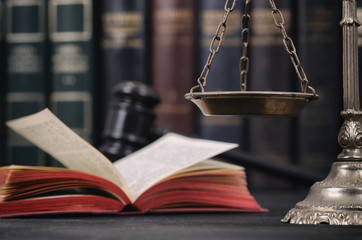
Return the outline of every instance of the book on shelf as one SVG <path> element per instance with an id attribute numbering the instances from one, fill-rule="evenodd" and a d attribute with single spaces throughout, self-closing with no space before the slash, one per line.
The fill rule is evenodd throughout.
<path id="1" fill-rule="evenodd" d="M 62 163 L 67 168 L 62 168 L 18 166 L 9 166 L 0 168 L 0 217 L 38 214 L 61 213 L 109 213 L 122 214 L 128 211 L 141 213 L 152 212 L 222 211 L 251 212 L 260 212 L 266 210 L 261 208 L 248 191 L 244 172 L 242 167 L 210 159 L 216 155 L 236 147 L 236 144 L 191 138 L 172 133 L 166 135 L 140 150 L 117 161 L 113 164 L 87 142 L 69 128 L 47 109 L 35 114 L 7 122 L 7 126 L 30 141 Z"/>
<path id="2" fill-rule="evenodd" d="M 93 127 L 94 127 L 94 81 L 93 68 L 94 70 L 93 21 L 93 9 L 92 0 L 69 0 L 65 1 L 59 0 L 50 0 L 48 9 L 49 17 L 49 34 L 50 62 L 51 60 L 50 73 L 51 84 L 50 91 L 50 107 L 55 114 L 71 128 L 88 141 L 92 142 L 94 135 Z"/>
<path id="3" fill-rule="evenodd" d="M 331 163 L 336 160 L 337 156 L 341 152 L 337 139 L 339 130 L 342 125 L 342 119 L 339 114 L 342 109 L 342 48 L 342 29 L 339 24 L 341 18 L 342 4 L 339 2 L 324 0 L 315 1 L 311 0 L 298 1 L 298 42 L 297 49 L 305 71 L 311 86 L 315 88 L 320 99 L 309 105 L 303 111 L 298 118 L 298 144 L 297 146 L 299 159 L 297 164 L 309 169 L 326 174 L 329 172 Z"/>
<path id="4" fill-rule="evenodd" d="M 6 29 L 5 30 L 5 48 L 7 51 L 5 62 L 6 66 L 5 75 L 6 87 L 5 91 L 6 107 L 6 119 L 8 120 L 34 113 L 46 107 L 47 100 L 46 91 L 46 78 L 45 63 L 46 55 L 45 51 L 46 35 L 46 2 L 43 0 L 35 0 L 31 1 L 23 0 L 6 0 L 4 3 Z M 9 131 L 7 131 L 6 148 L 7 164 L 19 164 L 42 165 L 46 164 L 46 158 L 44 154 L 31 144 Z M 27 158 L 31 160 L 23 162 Z"/>
<path id="5" fill-rule="evenodd" d="M 242 1 L 238 1 L 235 6 L 234 10 L 230 14 L 226 24 L 226 30 L 222 45 L 219 52 L 215 57 L 209 74 L 207 78 L 207 83 L 205 87 L 206 91 L 241 91 L 239 64 L 242 53 L 241 36 L 241 14 L 243 10 Z M 200 74 L 204 67 L 209 55 L 209 48 L 216 31 L 217 27 L 223 19 L 225 12 L 224 7 L 226 2 L 218 0 L 201 0 L 198 4 L 198 47 L 199 51 L 198 64 Z M 233 116 L 220 116 L 214 117 L 210 116 L 206 117 L 199 113 L 197 131 L 198 135 L 202 138 L 221 141 L 225 141 L 238 143 L 241 150 L 245 144 L 243 143 L 245 131 L 245 120 L 241 118 Z"/>
<path id="6" fill-rule="evenodd" d="M 156 124 L 175 132 L 187 135 L 191 135 L 195 133 L 195 113 L 192 104 L 184 100 L 184 94 L 190 91 L 191 87 L 196 84 L 195 58 L 196 36 L 196 3 L 192 0 L 176 0 L 172 1 L 166 0 L 153 0 L 151 7 L 151 19 L 152 23 L 151 34 L 151 80 L 153 88 L 157 91 L 161 99 L 161 103 L 157 106 L 156 111 L 157 117 Z"/>
<path id="7" fill-rule="evenodd" d="M 106 116 L 106 111 L 112 99 L 112 90 L 118 83 L 129 81 L 135 81 L 150 84 L 149 44 L 150 46 L 149 36 L 150 20 L 149 18 L 150 12 L 149 8 L 150 4 L 150 0 L 104 0 L 99 3 L 98 19 L 98 30 L 100 34 L 99 41 L 100 71 L 100 89 L 102 89 L 102 97 L 100 107 L 104 113 L 100 115 Z M 101 125 L 104 126 L 104 119 L 101 119 Z"/>
<path id="8" fill-rule="evenodd" d="M 248 86 L 248 90 L 259 91 L 294 91 L 294 86 L 293 81 L 297 83 L 299 81 L 297 75 L 291 70 L 294 70 L 293 66 L 283 44 L 283 37 L 280 29 L 275 26 L 272 14 L 272 10 L 268 1 L 253 1 L 251 7 L 251 38 L 249 46 L 250 50 L 250 66 Z M 295 122 L 293 118 L 285 117 L 273 117 L 269 118 L 253 117 L 248 120 L 248 147 L 250 152 L 283 164 L 293 164 L 295 160 L 295 141 L 294 130 Z M 250 180 L 250 186 L 257 188 L 289 187 L 289 184 L 272 177 L 267 176 L 256 171 L 249 172 Z M 283 15 L 285 20 L 285 27 L 288 35 L 293 39 L 292 25 L 293 23 L 293 1 L 285 0 L 281 0 L 276 3 Z"/>

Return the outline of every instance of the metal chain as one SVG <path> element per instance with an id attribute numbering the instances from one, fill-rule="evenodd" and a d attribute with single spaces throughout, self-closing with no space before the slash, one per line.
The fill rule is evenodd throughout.
<path id="1" fill-rule="evenodd" d="M 289 55 L 298 77 L 301 83 L 301 88 L 303 93 L 306 93 L 308 89 L 314 94 L 316 94 L 315 89 L 310 86 L 309 87 L 309 82 L 298 57 L 295 46 L 292 40 L 287 34 L 286 30 L 284 26 L 285 22 L 284 18 L 281 12 L 276 6 L 274 0 L 269 0 L 271 8 L 272 8 L 272 14 L 275 25 L 280 29 L 283 36 L 283 43 L 286 50 Z"/>
<path id="2" fill-rule="evenodd" d="M 249 71 L 249 65 L 250 67 L 249 59 L 247 55 L 250 36 L 250 30 L 251 16 L 249 12 L 250 12 L 250 4 L 251 0 L 244 0 L 245 4 L 245 9 L 244 13 L 241 18 L 242 22 L 241 21 L 242 25 L 241 42 L 243 47 L 243 54 L 241 58 L 240 59 L 239 67 L 240 73 L 240 81 L 241 91 L 246 91 L 247 89 L 247 75 Z"/>
<path id="3" fill-rule="evenodd" d="M 300 81 L 302 92 L 305 93 L 309 90 L 314 94 L 316 93 L 313 87 L 309 86 L 309 82 L 300 61 L 293 41 L 287 34 L 285 27 L 285 20 L 280 10 L 276 6 L 274 0 L 268 0 L 272 9 L 272 15 L 275 26 L 280 29 L 283 37 L 283 43 L 286 50 L 289 55 L 298 77 Z M 204 92 L 208 75 L 215 56 L 219 51 L 225 35 L 226 25 L 229 15 L 234 9 L 237 0 L 233 0 L 230 7 L 229 4 L 229 0 L 226 0 L 224 7 L 225 12 L 222 20 L 219 24 L 213 37 L 209 47 L 209 54 L 205 65 L 197 81 L 198 84 L 190 89 L 191 96 L 194 97 L 194 90 L 199 89 Z M 240 83 L 242 92 L 247 90 L 247 75 L 249 71 L 249 59 L 247 55 L 250 36 L 250 27 L 251 17 L 249 13 L 251 0 L 244 0 L 245 4 L 245 11 L 242 17 L 242 28 L 241 41 L 243 48 L 243 55 L 240 59 L 239 67 L 240 71 Z"/>
<path id="4" fill-rule="evenodd" d="M 206 85 L 207 78 L 210 71 L 211 66 L 215 56 L 219 51 L 223 41 L 225 33 L 226 27 L 226 23 L 228 19 L 229 15 L 233 10 L 235 6 L 237 0 L 233 0 L 231 4 L 231 6 L 229 6 L 229 0 L 226 0 L 225 3 L 224 8 L 225 12 L 222 20 L 219 24 L 217 28 L 216 32 L 210 44 L 209 49 L 209 55 L 207 59 L 206 63 L 197 81 L 198 83 L 199 84 L 191 88 L 190 93 L 193 98 L 194 96 L 193 92 L 197 89 L 201 89 L 201 92 L 204 92 L 204 88 Z"/>

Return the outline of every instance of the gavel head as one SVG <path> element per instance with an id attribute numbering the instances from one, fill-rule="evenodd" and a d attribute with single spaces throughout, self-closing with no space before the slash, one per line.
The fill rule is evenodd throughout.
<path id="1" fill-rule="evenodd" d="M 157 138 L 157 134 L 154 125 L 155 116 L 153 109 L 160 101 L 157 93 L 146 85 L 140 82 L 129 81 L 120 83 L 112 89 L 112 93 L 113 99 L 109 105 L 102 137 L 103 142 L 99 149 L 106 156 L 113 162 L 145 146 Z"/>

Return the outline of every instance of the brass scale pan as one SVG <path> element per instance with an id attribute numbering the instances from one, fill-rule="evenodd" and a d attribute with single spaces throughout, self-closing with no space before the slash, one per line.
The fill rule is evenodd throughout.
<path id="1" fill-rule="evenodd" d="M 316 94 L 311 93 L 293 92 L 259 91 L 233 91 L 227 92 L 205 92 L 189 93 L 185 95 L 185 98 L 196 104 L 205 116 L 220 115 L 243 115 L 266 116 L 293 116 L 299 114 L 307 103 L 320 97 Z"/>

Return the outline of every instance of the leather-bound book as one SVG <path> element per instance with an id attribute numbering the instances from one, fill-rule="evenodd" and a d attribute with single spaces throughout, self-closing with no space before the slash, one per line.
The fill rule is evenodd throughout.
<path id="1" fill-rule="evenodd" d="M 311 84 L 316 90 L 320 97 L 320 99 L 307 107 L 301 114 L 298 119 L 298 154 L 299 158 L 298 163 L 305 168 L 326 174 L 329 172 L 331 163 L 336 160 L 337 156 L 341 150 L 338 144 L 337 138 L 339 130 L 342 125 L 342 118 L 339 113 L 342 109 L 342 44 L 342 29 L 339 24 L 342 17 L 342 4 L 339 2 L 324 0 L 315 1 L 311 0 L 305 0 L 303 1 L 298 1 L 298 48 L 300 57 L 303 61 L 303 65 Z"/>
<path id="2" fill-rule="evenodd" d="M 100 34 L 99 43 L 99 55 L 100 59 L 99 64 L 100 70 L 99 81 L 101 96 L 99 99 L 99 104 L 101 115 L 100 124 L 104 126 L 105 117 L 108 106 L 112 100 L 112 88 L 123 82 L 132 81 L 140 82 L 146 84 L 150 83 L 149 42 L 149 33 L 150 21 L 149 17 L 150 9 L 149 10 L 150 0 L 103 0 L 98 3 L 100 8 L 96 9 L 98 21 L 97 27 Z"/>
<path id="3" fill-rule="evenodd" d="M 251 31 L 250 54 L 250 77 L 248 83 L 249 90 L 258 91 L 294 91 L 294 85 L 299 81 L 292 64 L 283 44 L 283 38 L 280 29 L 275 26 L 269 1 L 253 1 L 251 8 Z M 271 160 L 283 164 L 292 164 L 295 160 L 295 119 L 288 117 L 271 117 L 267 118 L 257 117 L 252 117 L 249 122 L 249 130 L 248 139 L 249 149 L 251 153 Z M 250 172 L 249 177 L 251 186 L 255 188 L 270 188 L 289 187 L 284 182 L 256 172 L 252 173 Z M 283 14 L 285 21 L 285 27 L 288 35 L 293 39 L 293 20 L 292 1 L 286 0 L 276 1 L 277 7 Z"/>
<path id="4" fill-rule="evenodd" d="M 45 65 L 46 53 L 46 0 L 25 1 L 7 0 L 4 2 L 5 22 L 5 48 L 7 52 L 5 62 L 6 67 L 5 74 L 6 93 L 5 97 L 6 105 L 6 119 L 8 120 L 34 113 L 46 107 L 47 98 L 46 95 L 46 69 Z M 45 155 L 38 149 L 28 142 L 7 129 L 6 152 L 7 157 L 6 164 L 44 165 L 46 160 Z"/>
<path id="5" fill-rule="evenodd" d="M 195 134 L 195 127 L 194 106 L 188 101 L 184 100 L 184 94 L 188 93 L 191 87 L 196 84 L 195 64 L 196 64 L 195 42 L 196 38 L 196 14 L 195 1 L 191 0 L 176 0 L 172 1 L 166 0 L 152 0 L 152 21 L 151 34 L 152 38 L 151 59 L 152 85 L 161 97 L 161 103 L 156 109 L 157 118 L 156 124 L 176 132 L 187 135 Z"/>
<path id="6" fill-rule="evenodd" d="M 92 142 L 93 138 L 94 115 L 94 80 L 93 72 L 94 68 L 93 61 L 94 52 L 93 39 L 93 11 L 92 0 L 70 0 L 66 1 L 58 0 L 49 0 L 49 22 L 50 56 L 51 64 L 50 68 L 51 74 L 50 107 L 55 114 L 73 130 L 86 140 Z"/>

